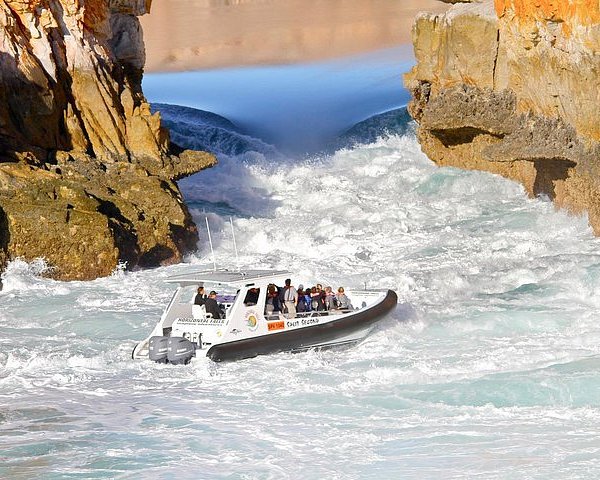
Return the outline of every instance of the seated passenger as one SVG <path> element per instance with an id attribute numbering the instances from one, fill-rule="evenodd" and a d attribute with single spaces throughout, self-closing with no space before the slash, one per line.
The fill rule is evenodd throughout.
<path id="1" fill-rule="evenodd" d="M 333 293 L 332 288 L 331 286 L 327 286 L 326 288 L 325 286 L 325 295 L 324 302 L 326 311 L 327 310 L 332 310 L 334 307 L 334 299 L 335 295 Z"/>
<path id="2" fill-rule="evenodd" d="M 306 311 L 309 312 L 312 310 L 311 301 L 311 288 L 309 287 L 308 286 L 304 292 L 304 302 L 306 306 Z"/>
<path id="3" fill-rule="evenodd" d="M 325 309 L 324 305 L 322 293 L 319 285 L 315 287 L 312 287 L 311 292 L 311 307 L 313 311 L 321 311 Z"/>
<path id="4" fill-rule="evenodd" d="M 308 307 L 306 303 L 303 287 L 299 285 L 298 292 L 297 290 L 298 295 L 297 312 L 304 312 L 308 311 Z"/>
<path id="5" fill-rule="evenodd" d="M 280 310 L 279 305 L 278 293 L 277 288 L 274 284 L 270 284 L 267 288 L 267 293 L 265 307 L 265 315 L 270 315 L 275 312 Z"/>
<path id="6" fill-rule="evenodd" d="M 316 284 L 317 290 L 320 294 L 320 298 L 321 310 L 325 310 L 326 308 L 325 303 L 326 293 L 321 284 Z"/>
<path id="7" fill-rule="evenodd" d="M 348 297 L 345 295 L 343 287 L 339 287 L 338 292 L 335 296 L 335 300 L 334 301 L 337 309 L 351 310 L 354 308 L 353 307 Z"/>
<path id="8" fill-rule="evenodd" d="M 260 291 L 260 290 L 254 287 L 253 287 L 248 290 L 244 303 L 246 306 L 250 306 L 255 305 L 258 303 L 258 299 Z"/>
<path id="9" fill-rule="evenodd" d="M 205 301 L 205 306 L 206 312 L 211 314 L 213 318 L 219 319 L 224 317 L 224 314 L 220 308 L 216 300 L 217 293 L 215 291 L 211 291 L 208 297 Z"/>
<path id="10" fill-rule="evenodd" d="M 194 304 L 196 305 L 200 305 L 200 306 L 204 305 L 207 297 L 206 297 L 203 286 L 199 286 L 197 290 L 197 293 L 194 300 Z"/>

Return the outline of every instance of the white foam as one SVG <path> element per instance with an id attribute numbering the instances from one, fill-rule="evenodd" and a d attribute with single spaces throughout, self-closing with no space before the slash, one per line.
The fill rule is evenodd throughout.
<path id="1" fill-rule="evenodd" d="M 129 355 L 136 341 L 148 335 L 173 291 L 161 280 L 190 266 L 212 265 L 201 207 L 193 211 L 201 232 L 200 249 L 186 264 L 135 272 L 116 271 L 112 276 L 90 282 L 62 283 L 36 276 L 39 266 L 13 261 L 4 275 L 5 290 L 0 295 L 0 327 L 8 333 L 0 342 L 0 387 L 11 403 L 11 419 L 0 425 L 2 429 L 41 428 L 51 435 L 77 437 L 78 451 L 56 453 L 52 460 L 70 469 L 110 455 L 112 474 L 136 468 L 152 475 L 172 471 L 183 462 L 200 462 L 207 477 L 253 475 L 268 478 L 343 478 L 378 476 L 383 464 L 394 477 L 497 477 L 498 467 L 507 458 L 506 476 L 549 474 L 547 451 L 559 448 L 574 456 L 597 438 L 589 426 L 598 422 L 600 335 L 596 313 L 600 304 L 600 246 L 584 219 L 557 212 L 549 202 L 528 199 L 520 186 L 494 175 L 437 168 L 422 154 L 414 137 L 392 137 L 316 159 L 269 164 L 262 158 L 231 158 L 208 175 L 188 178 L 184 192 L 195 201 L 228 202 L 234 212 L 236 238 L 242 265 L 295 270 L 294 283 L 308 285 L 321 279 L 332 286 L 394 288 L 401 299 L 397 309 L 361 345 L 337 350 L 276 355 L 218 365 L 198 357 L 187 368 L 132 362 Z M 228 215 L 209 212 L 218 266 L 236 268 Z M 70 421 L 57 427 L 46 419 L 48 409 L 68 412 Z M 599 473 L 583 459 L 561 474 Z M 531 437 L 544 448 L 522 457 Z M 19 450 L 11 461 L 26 464 L 29 456 Z M 17 413 L 21 402 L 31 409 Z M 36 445 L 33 435 L 22 441 Z"/>

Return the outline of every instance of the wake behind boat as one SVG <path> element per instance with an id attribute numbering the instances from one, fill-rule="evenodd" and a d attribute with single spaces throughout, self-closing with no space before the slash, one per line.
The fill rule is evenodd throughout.
<path id="1" fill-rule="evenodd" d="M 283 285 L 286 279 L 292 277 L 289 271 L 252 270 L 244 272 L 222 271 L 202 271 L 168 277 L 165 282 L 179 285 L 170 302 L 148 338 L 137 344 L 132 353 L 134 359 L 149 359 L 162 363 L 186 364 L 200 352 L 214 361 L 233 360 L 286 351 L 297 351 L 358 342 L 368 335 L 376 323 L 395 307 L 398 298 L 394 291 L 357 290 L 344 292 L 350 301 L 348 305 L 340 305 L 336 308 L 295 313 L 271 310 L 268 293 L 276 285 Z M 210 288 L 219 292 L 215 299 L 221 310 L 218 315 L 213 315 L 208 304 L 200 305 L 195 304 L 198 287 Z"/>

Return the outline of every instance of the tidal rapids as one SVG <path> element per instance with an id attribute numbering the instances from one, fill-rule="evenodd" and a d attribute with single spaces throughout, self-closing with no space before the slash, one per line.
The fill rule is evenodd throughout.
<path id="1" fill-rule="evenodd" d="M 115 271 L 111 277 L 89 282 L 57 282 L 36 275 L 47 267 L 41 262 L 12 262 L 3 276 L 4 288 L 0 295 L 0 477 L 4 478 L 125 478 L 253 479 L 600 478 L 600 321 L 600 245 L 584 219 L 555 210 L 548 200 L 528 198 L 519 185 L 490 174 L 435 167 L 421 152 L 410 125 L 396 121 L 404 112 L 390 113 L 360 125 L 328 151 L 307 157 L 289 157 L 265 142 L 240 132 L 223 120 L 187 108 L 159 105 L 177 142 L 188 147 L 207 145 L 219 153 L 220 166 L 180 182 L 201 231 L 199 250 L 182 265 L 135 272 Z M 320 278 L 325 285 L 395 289 L 400 301 L 395 311 L 364 341 L 355 347 L 293 354 L 280 354 L 219 365 L 200 357 L 184 368 L 130 360 L 134 344 L 148 335 L 173 291 L 161 281 L 168 275 L 213 265 L 203 226 L 206 214 L 211 225 L 217 265 L 237 269 L 229 223 L 232 216 L 241 265 L 298 271 L 293 283 L 306 285 Z"/>

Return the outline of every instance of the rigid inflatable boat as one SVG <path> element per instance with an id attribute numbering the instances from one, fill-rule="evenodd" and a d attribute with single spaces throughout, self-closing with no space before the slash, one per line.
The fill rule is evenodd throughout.
<path id="1" fill-rule="evenodd" d="M 294 277 L 289 271 L 279 271 L 254 270 L 245 272 L 227 271 L 202 271 L 168 277 L 165 282 L 177 285 L 175 293 L 149 337 L 137 344 L 132 353 L 133 359 L 148 359 L 162 363 L 185 364 L 198 354 L 205 355 L 214 361 L 233 360 L 286 351 L 299 351 L 314 348 L 321 348 L 357 342 L 367 336 L 377 322 L 383 319 L 397 304 L 397 294 L 391 290 L 346 290 L 345 293 L 350 300 L 352 308 L 332 308 L 328 310 L 301 312 L 293 314 L 274 311 L 267 307 L 267 293 L 270 287 L 284 285 L 285 279 Z M 216 300 L 221 308 L 221 318 L 217 318 L 206 311 L 206 306 L 193 303 L 199 286 L 218 292 Z"/>

